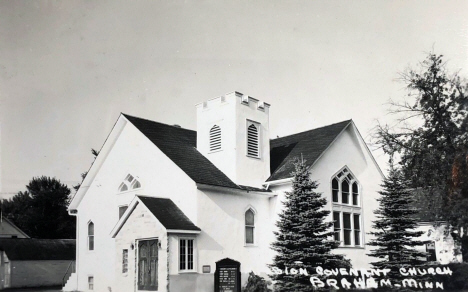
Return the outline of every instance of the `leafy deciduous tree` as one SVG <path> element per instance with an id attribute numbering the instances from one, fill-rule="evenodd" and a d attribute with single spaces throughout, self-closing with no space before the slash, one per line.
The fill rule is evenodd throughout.
<path id="1" fill-rule="evenodd" d="M 38 238 L 47 238 L 51 239 L 58 238 L 75 238 L 75 218 L 68 215 L 67 208 L 69 201 L 70 189 L 58 180 L 53 178 L 43 176 L 33 178 L 26 187 L 27 191 L 19 193 L 9 200 L 3 200 L 2 205 L 3 213 L 7 215 L 15 224 L 31 237 Z"/>
<path id="2" fill-rule="evenodd" d="M 431 217 L 433 221 L 444 221 L 449 223 L 456 240 L 460 240 L 459 234 L 467 235 L 468 217 L 468 83 L 457 74 L 449 74 L 446 70 L 442 55 L 430 53 L 417 70 L 410 69 L 401 74 L 402 80 L 406 83 L 411 101 L 406 101 L 402 103 L 392 103 L 391 113 L 401 114 L 399 127 L 379 126 L 377 130 L 378 143 L 382 145 L 385 152 L 400 158 L 399 163 L 404 176 L 409 182 L 409 187 L 417 190 L 418 198 L 425 218 Z"/>

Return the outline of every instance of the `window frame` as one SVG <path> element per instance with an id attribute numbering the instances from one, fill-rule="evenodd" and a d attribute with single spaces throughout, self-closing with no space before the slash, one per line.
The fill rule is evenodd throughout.
<path id="1" fill-rule="evenodd" d="M 262 147 L 261 142 L 261 124 L 252 120 L 247 119 L 246 122 L 246 132 L 245 138 L 246 144 L 246 156 L 252 158 L 261 159 L 261 151 Z M 253 155 L 249 153 L 249 129 L 252 125 L 256 128 L 257 134 L 257 155 Z"/>
<path id="2" fill-rule="evenodd" d="M 123 215 L 126 211 L 128 209 L 129 205 L 120 205 L 118 206 L 119 220 L 120 220 Z M 125 209 L 122 213 L 121 210 L 123 210 L 124 207 Z"/>
<path id="3" fill-rule="evenodd" d="M 117 190 L 119 194 L 139 190 L 143 187 L 142 186 L 139 176 L 135 176 L 130 173 L 128 173 L 119 185 Z M 126 187 L 126 190 L 122 190 L 123 187 Z M 133 179 L 129 180 L 129 178 L 130 177 Z M 136 184 L 138 184 L 139 185 L 135 187 Z"/>
<path id="4" fill-rule="evenodd" d="M 332 213 L 334 226 L 333 224 L 334 240 L 336 241 L 340 241 L 341 243 L 341 228 L 342 230 L 341 223 L 341 214 L 343 213 L 334 210 Z M 335 218 L 335 215 L 336 213 L 338 218 Z"/>
<path id="5" fill-rule="evenodd" d="M 127 274 L 128 272 L 128 258 L 129 254 L 128 249 L 122 249 L 122 272 L 123 274 Z"/>
<path id="6" fill-rule="evenodd" d="M 183 236 L 185 237 L 178 237 L 178 269 L 179 273 L 195 273 L 197 272 L 196 249 L 196 241 L 195 237 L 187 237 Z M 192 269 L 188 269 L 188 262 L 189 264 L 188 258 L 189 254 L 188 249 L 188 241 L 192 240 L 192 263 L 193 267 Z M 185 267 L 181 269 L 181 241 L 185 241 L 186 242 L 185 247 L 185 253 L 184 257 L 185 261 Z"/>
<path id="7" fill-rule="evenodd" d="M 339 213 L 339 229 L 333 226 L 334 238 L 336 238 L 335 232 L 339 232 L 339 247 L 350 248 L 365 248 L 365 243 L 363 225 L 362 192 L 362 188 L 356 177 L 346 165 L 332 176 L 330 181 L 331 199 L 331 204 L 332 208 L 331 212 L 332 220 L 335 221 L 335 213 Z M 345 228 L 345 214 L 349 214 L 350 222 L 350 228 Z M 348 185 L 348 191 L 343 194 L 343 183 L 345 180 Z M 343 203 L 343 198 L 344 194 L 347 194 L 347 203 Z M 346 234 L 349 234 L 349 238 L 350 244 L 345 244 L 345 239 L 347 242 Z M 335 180 L 338 185 L 338 189 L 332 185 Z M 354 221 L 358 218 L 358 222 Z M 355 244 L 358 240 L 359 244 Z M 334 200 L 335 197 L 339 200 Z M 357 193 L 355 191 L 357 187 Z"/>
<path id="8" fill-rule="evenodd" d="M 94 291 L 94 275 L 88 275 L 88 290 L 90 291 Z M 91 286 L 92 284 L 92 288 Z"/>
<path id="9" fill-rule="evenodd" d="M 424 244 L 425 250 L 425 251 L 427 254 L 425 261 L 428 262 L 437 262 L 437 255 L 436 242 L 433 240 L 429 240 L 431 241 Z M 433 246 L 433 248 L 428 248 L 431 246 Z"/>
<path id="10" fill-rule="evenodd" d="M 95 250 L 95 224 L 90 220 L 87 225 L 87 251 L 91 252 Z M 92 234 L 90 234 L 90 226 L 92 226 Z"/>
<path id="11" fill-rule="evenodd" d="M 339 232 L 340 243 L 339 247 L 352 248 L 364 248 L 364 240 L 363 236 L 364 236 L 362 220 L 362 213 L 360 210 L 356 210 L 349 208 L 342 208 L 344 209 L 337 208 L 332 209 L 332 213 L 339 213 L 339 221 L 340 229 L 336 229 L 334 228 L 333 232 Z M 349 214 L 350 218 L 350 228 L 345 228 L 344 221 L 344 214 Z M 345 231 L 349 231 L 349 236 L 350 244 L 345 244 Z M 359 218 L 359 229 L 356 229 L 355 218 L 358 214 Z M 359 244 L 356 244 L 356 232 L 359 232 Z"/>
<path id="12" fill-rule="evenodd" d="M 355 175 L 351 172 L 347 166 L 345 166 L 337 172 L 331 177 L 330 183 L 330 187 L 332 196 L 331 197 L 331 201 L 333 204 L 337 204 L 345 206 L 356 207 L 362 207 L 362 189 L 360 184 Z M 348 187 L 347 197 L 348 199 L 348 203 L 343 203 L 343 181 L 347 181 Z M 333 187 L 333 180 L 336 179 L 338 183 L 338 189 Z M 338 199 L 336 202 L 333 197 L 334 191 L 338 191 L 337 194 Z M 357 203 L 358 204 L 354 205 L 354 197 L 355 193 L 357 196 Z M 357 187 L 357 193 L 355 192 L 353 187 L 355 184 Z M 347 173 L 340 177 L 339 175 L 343 173 L 343 171 Z"/>
<path id="13" fill-rule="evenodd" d="M 250 206 L 246 208 L 243 214 L 244 216 L 244 246 L 256 246 L 257 243 L 256 238 L 257 238 L 256 233 L 256 221 L 257 213 L 255 209 L 252 207 Z M 248 211 L 251 211 L 253 215 L 253 225 L 247 225 L 246 215 Z M 252 243 L 248 243 L 247 240 L 247 228 L 252 228 L 252 236 L 253 241 Z"/>

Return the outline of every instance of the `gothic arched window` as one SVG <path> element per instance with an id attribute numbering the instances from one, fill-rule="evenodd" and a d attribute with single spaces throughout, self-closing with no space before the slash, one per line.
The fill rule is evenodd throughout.
<path id="1" fill-rule="evenodd" d="M 340 246 L 362 246 L 362 222 L 362 213 L 360 193 L 360 187 L 358 182 L 354 175 L 350 172 L 348 168 L 346 166 L 332 178 L 331 183 L 333 209 L 334 233 L 335 240 L 340 241 Z"/>
<path id="2" fill-rule="evenodd" d="M 245 244 L 254 244 L 255 219 L 255 215 L 254 211 L 250 208 L 245 212 Z"/>
<path id="3" fill-rule="evenodd" d="M 124 192 L 130 190 L 141 188 L 141 184 L 135 177 L 130 174 L 129 173 L 121 184 L 120 184 L 119 188 L 119 192 Z"/>
<path id="4" fill-rule="evenodd" d="M 88 250 L 94 250 L 94 224 L 91 220 L 88 224 Z"/>

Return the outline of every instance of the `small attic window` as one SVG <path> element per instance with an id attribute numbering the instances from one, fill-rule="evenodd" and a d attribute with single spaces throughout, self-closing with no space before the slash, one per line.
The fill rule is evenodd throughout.
<path id="1" fill-rule="evenodd" d="M 141 188 L 141 183 L 133 176 L 129 174 L 128 174 L 124 181 L 120 184 L 119 188 L 119 192 L 124 192 L 130 190 Z"/>
<path id="2" fill-rule="evenodd" d="M 209 145 L 210 151 L 214 151 L 221 150 L 221 129 L 218 125 L 214 125 L 210 130 Z"/>
<path id="3" fill-rule="evenodd" d="M 247 126 L 247 156 L 254 157 L 258 158 L 260 156 L 259 153 L 259 125 L 255 123 L 248 121 Z"/>

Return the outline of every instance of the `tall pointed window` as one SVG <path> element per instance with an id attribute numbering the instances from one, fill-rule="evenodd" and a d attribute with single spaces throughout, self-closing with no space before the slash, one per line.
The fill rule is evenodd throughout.
<path id="1" fill-rule="evenodd" d="M 360 198 L 360 187 L 358 182 L 354 176 L 347 167 L 345 167 L 333 177 L 331 181 L 331 185 L 333 209 L 334 235 L 335 240 L 340 241 L 340 246 L 357 247 L 362 246 L 363 240 L 362 241 L 363 233 L 361 232 L 362 220 Z"/>
<path id="2" fill-rule="evenodd" d="M 141 184 L 135 177 L 130 174 L 128 174 L 124 180 L 120 185 L 119 188 L 119 192 L 123 192 L 136 189 L 141 188 Z"/>
<path id="3" fill-rule="evenodd" d="M 260 150 L 259 135 L 259 128 L 260 130 L 259 124 L 249 121 L 248 120 L 247 127 L 247 156 L 259 158 L 257 157 L 260 157 L 260 153 L 259 148 Z"/>
<path id="4" fill-rule="evenodd" d="M 252 209 L 248 209 L 245 213 L 245 244 L 254 244 L 254 238 L 255 220 L 255 214 Z"/>
<path id="5" fill-rule="evenodd" d="M 221 150 L 221 129 L 218 125 L 214 125 L 210 130 L 210 138 L 209 145 L 210 151 L 214 151 Z"/>
<path id="6" fill-rule="evenodd" d="M 92 251 L 93 249 L 94 251 L 94 224 L 93 222 L 89 222 L 88 225 L 88 250 Z"/>

